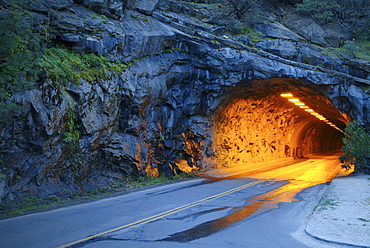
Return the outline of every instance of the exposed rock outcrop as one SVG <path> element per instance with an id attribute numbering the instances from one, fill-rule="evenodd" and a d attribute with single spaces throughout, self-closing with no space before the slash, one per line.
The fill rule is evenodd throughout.
<path id="1" fill-rule="evenodd" d="M 300 35 L 312 43 L 321 46 L 328 47 L 326 46 L 335 47 L 339 47 L 343 46 L 345 40 L 349 40 L 351 37 L 350 31 L 338 25 L 340 24 L 332 24 L 320 25 L 312 19 L 296 14 L 292 14 L 286 16 L 285 22 L 288 27 L 296 31 Z"/>
<path id="2" fill-rule="evenodd" d="M 288 108 L 273 107 L 275 96 L 281 90 L 302 90 L 313 104 L 321 101 L 328 102 L 324 107 L 316 106 L 343 129 L 346 116 L 357 119 L 359 124 L 370 126 L 369 86 L 369 62 L 357 60 L 357 64 L 345 58 L 325 55 L 316 47 L 302 42 L 307 38 L 305 34 L 297 34 L 280 24 L 273 24 L 259 28 L 267 35 L 278 39 L 258 42 L 255 46 L 264 51 L 246 47 L 252 45 L 247 37 L 220 37 L 223 28 L 215 24 L 203 24 L 180 14 L 187 12 L 209 21 L 208 12 L 186 9 L 187 4 L 177 5 L 169 1 L 161 5 L 159 1 L 150 1 L 151 5 L 138 4 L 136 9 L 141 12 L 129 11 L 124 15 L 122 2 L 102 1 L 50 1 L 32 9 L 37 20 L 35 26 L 49 21 L 57 30 L 54 41 L 76 49 L 89 51 L 130 65 L 123 73 L 112 72 L 107 79 L 99 79 L 93 85 L 82 79 L 79 85 L 72 84 L 56 86 L 45 81 L 32 90 L 15 94 L 12 100 L 23 106 L 23 111 L 16 116 L 13 122 L 2 126 L 0 144 L 4 170 L 7 174 L 6 180 L 0 182 L 0 198 L 7 200 L 22 196 L 59 194 L 109 185 L 116 181 L 132 175 L 157 175 L 162 172 L 169 176 L 177 173 L 194 171 L 218 165 L 222 152 L 229 151 L 238 156 L 237 147 L 220 150 L 225 144 L 215 140 L 225 127 L 230 131 L 238 127 L 228 124 L 233 117 L 227 117 L 227 110 L 243 119 L 233 122 L 240 126 L 249 125 L 256 133 L 264 124 L 272 122 L 276 132 L 265 134 L 254 140 L 245 133 L 241 133 L 249 144 L 239 149 L 243 152 L 249 150 L 252 157 L 244 157 L 243 162 L 253 162 L 274 158 L 297 155 L 297 148 L 310 152 L 328 149 L 319 141 L 309 144 L 314 138 L 302 138 L 304 145 L 290 144 L 289 135 L 294 132 L 291 126 L 295 120 L 294 112 L 284 115 Z M 247 120 L 247 116 L 257 101 L 262 107 L 255 113 L 273 112 L 263 120 Z M 318 137 L 323 133 L 313 127 L 307 136 Z M 229 104 L 239 100 L 246 106 L 239 116 L 241 106 Z M 113 19 L 102 17 L 84 7 L 88 7 Z M 261 148 L 270 152 L 270 156 L 263 156 Z M 332 103 L 339 111 L 335 111 L 328 107 Z M 172 12 L 162 11 L 165 4 Z M 316 91 L 319 96 L 309 97 Z M 287 138 L 273 138 L 280 135 Z M 331 44 L 328 39 L 323 44 Z M 248 99 L 252 94 L 255 100 Z"/>

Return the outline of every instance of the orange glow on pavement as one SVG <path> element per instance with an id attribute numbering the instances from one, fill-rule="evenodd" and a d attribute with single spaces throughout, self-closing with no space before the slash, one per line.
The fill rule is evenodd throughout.
<path id="1" fill-rule="evenodd" d="M 334 154 L 330 156 L 310 155 L 308 159 L 289 164 L 289 160 L 285 158 L 286 164 L 276 161 L 268 163 L 269 162 L 259 163 L 254 169 L 245 167 L 229 168 L 211 172 L 207 174 L 214 178 L 225 179 L 232 179 L 240 177 L 246 177 L 253 178 L 258 180 L 287 181 L 288 183 L 270 191 L 252 197 L 248 199 L 245 206 L 230 214 L 217 220 L 214 224 L 219 225 L 224 225 L 228 226 L 245 218 L 256 212 L 261 212 L 278 207 L 280 203 L 287 203 L 299 200 L 295 197 L 298 193 L 307 188 L 320 184 L 327 183 L 337 176 L 348 176 L 352 171 L 345 172 L 341 167 L 338 158 L 338 154 Z M 262 168 L 257 171 L 255 168 Z M 254 171 L 249 172 L 250 169 Z"/>

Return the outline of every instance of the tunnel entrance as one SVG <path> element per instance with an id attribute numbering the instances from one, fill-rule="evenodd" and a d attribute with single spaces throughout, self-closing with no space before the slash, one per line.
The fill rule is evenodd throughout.
<path id="1" fill-rule="evenodd" d="M 266 80 L 258 80 L 246 83 L 242 83 L 232 89 L 224 100 L 214 118 L 213 146 L 216 160 L 216 167 L 231 167 L 289 157 L 300 158 L 308 154 L 339 151 L 342 146 L 342 131 L 349 120 L 347 116 L 342 114 L 317 87 L 304 85 L 302 81 L 291 78 L 275 78 Z M 319 119 L 303 108 L 293 103 L 280 95 L 288 92 L 325 119 Z"/>

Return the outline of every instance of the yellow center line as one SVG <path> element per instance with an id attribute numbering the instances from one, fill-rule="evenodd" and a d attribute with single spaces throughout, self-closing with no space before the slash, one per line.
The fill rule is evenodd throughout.
<path id="1" fill-rule="evenodd" d="M 195 202 L 178 207 L 164 212 L 156 215 L 151 216 L 147 218 L 118 227 L 113 229 L 109 230 L 93 235 L 87 237 L 67 244 L 57 248 L 64 248 L 80 243 L 87 241 L 100 236 L 127 228 L 133 228 L 165 217 L 170 215 L 181 211 L 201 204 L 202 203 L 212 199 L 216 199 L 230 194 L 241 190 L 246 188 L 263 182 L 269 179 L 261 179 L 263 180 L 258 180 L 232 189 L 212 196 L 204 198 Z"/>
<path id="2" fill-rule="evenodd" d="M 188 204 L 166 211 L 159 214 L 148 217 L 116 228 L 109 230 L 93 235 L 87 237 L 70 243 L 57 248 L 64 248 L 80 243 L 84 242 L 103 235 L 121 230 L 127 228 L 132 228 L 152 222 L 165 217 L 173 214 L 193 207 L 201 204 L 209 200 L 216 199 L 228 195 L 246 188 L 272 179 L 270 178 L 266 178 L 258 180 L 252 182 L 229 190 L 215 195 L 210 196 Z M 290 170 L 282 172 L 275 176 L 275 178 L 283 174 L 286 174 L 293 171 L 303 169 L 300 167 L 298 168 L 294 168 Z M 310 166 L 323 162 L 320 160 L 307 165 Z"/>
<path id="3" fill-rule="evenodd" d="M 129 227 L 130 228 L 136 227 L 136 226 L 148 223 L 167 216 L 186 209 L 199 205 L 204 202 L 211 199 L 216 199 L 229 194 L 239 191 L 243 189 L 254 185 L 262 182 L 267 180 L 263 179 L 265 180 L 260 180 L 249 183 L 225 192 L 209 197 L 203 199 L 183 206 L 178 208 L 173 209 L 169 211 L 163 213 L 156 217 L 157 216 L 153 216 L 151 219 L 140 223 Z"/>

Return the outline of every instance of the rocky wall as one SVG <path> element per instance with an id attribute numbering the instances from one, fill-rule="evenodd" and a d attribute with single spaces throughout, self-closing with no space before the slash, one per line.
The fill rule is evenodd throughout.
<path id="1" fill-rule="evenodd" d="M 337 149 L 340 144 L 339 136 L 297 112 L 278 97 L 281 91 L 289 90 L 301 95 L 343 128 L 349 118 L 357 119 L 361 125 L 370 126 L 369 96 L 362 81 L 351 76 L 325 72 L 315 67 L 288 60 L 274 55 L 248 49 L 232 39 L 218 38 L 222 43 L 198 35 L 194 36 L 185 33 L 164 22 L 137 12 L 132 12 L 121 19 L 105 19 L 79 5 L 74 5 L 69 1 L 63 1 L 67 4 L 51 11 L 56 21 L 52 22 L 60 32 L 56 34 L 54 43 L 63 43 L 73 48 L 94 52 L 130 64 L 123 73 L 112 72 L 107 79 L 100 79 L 91 84 L 83 80 L 78 84 L 56 85 L 46 81 L 41 81 L 35 89 L 15 94 L 12 100 L 24 108 L 12 121 L 1 126 L 0 146 L 2 157 L 2 171 L 6 173 L 6 178 L 0 184 L 0 199 L 10 200 L 23 196 L 63 195 L 79 190 L 84 190 L 111 185 L 115 182 L 133 176 L 164 174 L 168 176 L 220 166 L 228 166 L 290 156 L 295 157 L 310 153 Z M 149 11 L 165 21 L 165 14 Z M 40 14 L 48 11 L 34 9 Z"/>

